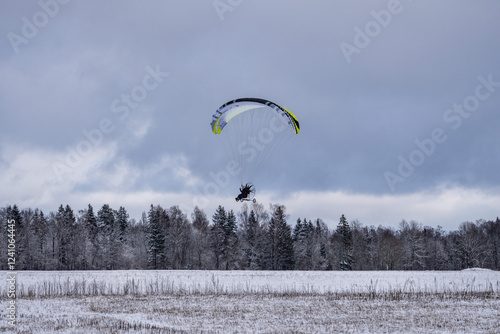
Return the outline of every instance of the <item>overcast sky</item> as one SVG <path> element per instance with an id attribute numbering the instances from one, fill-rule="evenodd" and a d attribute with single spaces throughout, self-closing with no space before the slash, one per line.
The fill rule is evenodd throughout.
<path id="1" fill-rule="evenodd" d="M 96 211 L 105 203 L 116 209 L 123 205 L 136 220 L 154 203 L 167 207 L 178 204 L 189 216 L 196 204 L 211 216 L 218 205 L 238 211 L 242 205 L 234 201 L 240 182 L 236 176 L 229 180 L 212 178 L 225 173 L 228 157 L 209 128 L 212 113 L 225 102 L 240 97 L 261 97 L 275 102 L 292 111 L 300 120 L 301 132 L 292 145 L 287 145 L 256 175 L 257 199 L 267 207 L 273 202 L 286 205 L 292 225 L 297 218 L 322 219 L 334 228 L 342 214 L 365 225 L 396 227 L 402 219 L 414 220 L 430 226 L 456 230 L 461 222 L 500 217 L 500 2 L 493 0 L 477 2 L 461 0 L 307 1 L 206 0 L 202 1 L 103 1 L 53 0 L 27 1 L 1 0 L 0 7 L 0 205 L 16 204 L 50 212 L 68 203 L 76 212 L 91 203 Z"/>

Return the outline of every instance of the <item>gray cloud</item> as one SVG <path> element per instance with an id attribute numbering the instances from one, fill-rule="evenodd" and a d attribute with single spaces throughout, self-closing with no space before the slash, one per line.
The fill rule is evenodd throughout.
<path id="1" fill-rule="evenodd" d="M 341 192 L 395 196 L 430 191 L 444 185 L 497 192 L 500 186 L 498 133 L 500 98 L 500 86 L 454 129 L 442 118 L 446 111 L 475 92 L 479 76 L 500 82 L 498 2 L 486 1 L 480 6 L 467 2 L 378 1 L 367 3 L 363 1 L 290 3 L 283 1 L 244 1 L 223 14 L 222 21 L 211 1 L 201 3 L 152 1 L 140 3 L 129 1 L 90 2 L 43 0 L 39 2 L 5 2 L 0 5 L 0 77 L 0 138 L 3 152 L 2 171 L 8 171 L 12 147 L 21 147 L 27 152 L 47 152 L 49 166 L 54 161 L 64 162 L 68 155 L 68 148 L 76 150 L 86 138 L 84 131 L 98 130 L 102 119 L 108 119 L 113 127 L 67 176 L 68 190 L 93 194 L 113 188 L 131 192 L 144 190 L 188 193 L 210 181 L 209 173 L 224 170 L 227 157 L 217 147 L 218 143 L 209 130 L 210 116 L 220 105 L 233 98 L 251 96 L 267 98 L 292 110 L 300 118 L 302 131 L 292 147 L 285 147 L 257 177 L 259 189 L 287 196 L 295 192 Z M 414 142 L 428 139 L 436 128 L 442 128 L 447 137 L 411 174 L 391 189 L 383 175 L 388 171 L 398 176 L 399 157 L 407 158 L 420 147 Z M 131 96 L 137 86 L 141 88 L 150 67 L 170 74 L 143 98 L 133 100 L 126 117 L 112 106 L 124 106 L 123 95 Z M 123 171 L 123 178 L 110 183 L 101 182 L 98 177 L 86 178 L 82 170 L 102 171 L 102 177 Z M 370 39 L 347 59 L 341 48 L 342 42 L 355 46 L 360 31 Z M 48 19 L 32 37 L 23 37 L 27 20 L 32 24 L 42 19 L 44 10 Z M 238 186 L 235 179 L 220 195 L 231 195 Z M 12 33 L 25 38 L 26 42 L 13 47 Z M 382 16 L 397 4 L 397 14 Z M 105 151 L 112 159 L 104 159 Z"/>

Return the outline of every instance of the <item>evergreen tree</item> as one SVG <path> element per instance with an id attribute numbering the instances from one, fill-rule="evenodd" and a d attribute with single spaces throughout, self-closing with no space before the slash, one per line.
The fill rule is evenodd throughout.
<path id="1" fill-rule="evenodd" d="M 74 237 L 75 219 L 72 209 L 67 204 L 65 209 L 62 204 L 61 204 L 55 216 L 56 226 L 57 230 L 58 252 L 58 269 L 63 270 L 68 270 L 73 269 L 74 265 L 73 256 Z"/>
<path id="2" fill-rule="evenodd" d="M 115 212 L 108 204 L 104 204 L 98 212 L 97 218 L 100 235 L 100 238 L 106 269 L 117 269 L 117 265 L 119 261 L 120 254 L 119 239 L 119 227 L 115 218 Z"/>
<path id="3" fill-rule="evenodd" d="M 285 208 L 283 205 L 275 205 L 273 208 L 273 213 L 270 221 L 268 225 L 267 238 L 267 256 L 268 268 L 272 270 L 294 270 L 294 257 L 293 240 L 290 227 L 287 223 L 286 219 Z"/>
<path id="4" fill-rule="evenodd" d="M 119 210 L 116 212 L 115 217 L 119 230 L 119 235 L 118 233 L 120 243 L 125 244 L 127 240 L 127 237 L 129 225 L 129 215 L 124 207 L 120 206 Z"/>
<path id="5" fill-rule="evenodd" d="M 78 235 L 77 230 L 76 219 L 74 213 L 72 209 L 69 205 L 66 205 L 64 215 L 64 219 L 65 221 L 69 239 L 68 243 L 69 245 L 68 249 L 69 255 L 68 261 L 69 269 L 71 270 L 75 269 L 77 256 L 78 256 L 78 245 L 76 236 Z"/>
<path id="6" fill-rule="evenodd" d="M 302 236 L 301 236 L 303 228 L 303 226 L 302 222 L 300 218 L 298 218 L 295 226 L 294 227 L 292 236 L 295 243 L 302 240 Z"/>
<path id="7" fill-rule="evenodd" d="M 34 214 L 33 225 L 33 229 L 35 237 L 34 247 L 36 256 L 35 257 L 34 269 L 37 270 L 37 269 L 44 270 L 46 269 L 46 263 L 47 259 L 46 256 L 48 229 L 48 223 L 42 211 L 39 212 L 37 208 Z"/>
<path id="8" fill-rule="evenodd" d="M 238 249 L 237 226 L 236 218 L 232 209 L 227 215 L 225 223 L 223 228 L 225 233 L 224 237 L 225 259 L 225 270 L 233 269 L 237 269 Z"/>
<path id="9" fill-rule="evenodd" d="M 155 207 L 151 205 L 148 215 L 148 219 L 147 223 L 146 234 L 148 249 L 148 261 L 151 269 L 161 269 L 164 267 L 165 255 L 165 237 L 162 225 L 162 213 L 164 210 L 159 206 Z"/>
<path id="10" fill-rule="evenodd" d="M 484 227 L 485 229 L 485 233 L 488 237 L 486 246 L 488 250 L 488 257 L 490 260 L 488 264 L 489 268 L 495 270 L 500 270 L 500 220 L 497 216 L 496 221 L 491 220 L 486 222 Z"/>
<path id="11" fill-rule="evenodd" d="M 116 268 L 122 269 L 126 269 L 130 267 L 129 252 L 125 252 L 128 250 L 128 245 L 127 243 L 129 235 L 130 223 L 129 219 L 129 215 L 124 207 L 120 206 L 119 210 L 115 211 L 114 209 L 115 223 L 115 227 L 117 230 L 116 234 L 116 238 L 114 242 L 116 253 Z"/>
<path id="12" fill-rule="evenodd" d="M 212 225 L 210 231 L 210 246 L 213 252 L 215 260 L 215 269 L 220 269 L 225 256 L 227 251 L 226 244 L 226 222 L 227 218 L 225 209 L 219 205 L 216 211 L 212 217 Z"/>
<path id="13" fill-rule="evenodd" d="M 34 241 L 35 241 L 33 232 L 34 218 L 34 211 L 30 208 L 20 210 L 22 225 L 18 226 L 16 233 L 18 236 L 18 240 L 16 240 L 16 246 L 24 250 L 21 252 L 19 252 L 19 256 L 16 264 L 21 267 L 27 270 L 34 270 L 34 255 L 33 251 L 35 247 Z"/>
<path id="14" fill-rule="evenodd" d="M 18 207 L 15 203 L 14 206 L 8 206 L 6 211 L 7 221 L 5 221 L 4 224 L 7 224 L 8 219 L 9 220 L 14 220 L 15 222 L 16 229 L 19 227 L 24 225 L 19 208 Z"/>
<path id="15" fill-rule="evenodd" d="M 353 250 L 353 246 L 352 248 L 353 243 L 351 230 L 349 225 L 344 215 L 341 216 L 341 217 L 336 231 L 340 238 L 340 244 L 338 248 L 339 258 L 339 270 L 352 270 L 353 260 L 353 255 L 352 257 Z"/>
<path id="16" fill-rule="evenodd" d="M 47 270 L 56 270 L 60 269 L 59 256 L 58 257 L 59 241 L 60 229 L 56 218 L 58 213 L 54 212 L 50 212 L 47 219 L 48 223 L 48 253 Z"/>
<path id="17" fill-rule="evenodd" d="M 85 263 L 89 265 L 89 269 L 99 269 L 103 268 L 100 265 L 102 256 L 101 251 L 101 245 L 99 239 L 99 229 L 96 216 L 95 216 L 92 205 L 88 203 L 88 207 L 86 211 L 84 211 L 82 218 L 84 227 L 86 231 L 86 240 L 87 246 L 86 248 L 89 256 L 85 255 Z"/>
<path id="18" fill-rule="evenodd" d="M 354 261 L 352 270 L 363 270 L 376 269 L 377 262 L 372 258 L 378 252 L 374 248 L 373 239 L 370 235 L 368 228 L 363 227 L 359 221 L 353 220 L 350 225 L 352 235 L 353 245 L 353 257 Z M 371 262 L 375 261 L 375 263 Z"/>
<path id="19" fill-rule="evenodd" d="M 297 269 L 302 270 L 313 270 L 313 255 L 315 248 L 316 244 L 315 235 L 315 230 L 311 220 L 304 219 L 302 222 L 299 218 L 294 229 L 294 235 L 293 235 L 295 255 L 295 265 Z"/>

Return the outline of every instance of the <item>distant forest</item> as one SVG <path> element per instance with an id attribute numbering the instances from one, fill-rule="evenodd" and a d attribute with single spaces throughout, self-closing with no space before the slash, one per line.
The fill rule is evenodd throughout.
<path id="1" fill-rule="evenodd" d="M 0 241 L 0 270 L 8 270 L 8 258 L 14 254 L 7 252 L 15 246 L 15 270 L 103 270 L 126 269 L 199 269 L 222 270 L 458 270 L 474 267 L 500 270 L 500 220 L 490 221 L 462 222 L 457 231 L 445 231 L 440 227 L 423 226 L 415 221 L 401 221 L 398 229 L 362 225 L 357 221 L 349 221 L 342 215 L 336 228 L 331 231 L 322 220 L 299 219 L 288 223 L 285 205 L 272 205 L 266 210 L 262 204 L 243 205 L 240 212 L 227 211 L 221 206 L 210 216 L 196 206 L 189 218 L 178 206 L 166 208 L 151 205 L 138 221 L 130 218 L 125 208 L 121 207 L 116 210 L 106 204 L 97 210 L 90 205 L 85 209 L 74 212 L 70 206 L 60 206 L 57 211 L 46 214 L 37 209 L 19 209 L 16 205 L 0 208 L 1 230 L 3 236 Z"/>

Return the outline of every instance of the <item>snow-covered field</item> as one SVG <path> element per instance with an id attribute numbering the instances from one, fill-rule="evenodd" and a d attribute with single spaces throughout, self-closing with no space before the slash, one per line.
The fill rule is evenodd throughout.
<path id="1" fill-rule="evenodd" d="M 14 329 L 6 321 L 8 284 L 0 284 L 2 320 L 0 331 L 23 333 L 176 333 L 248 332 L 253 333 L 494 333 L 500 333 L 500 272 L 476 269 L 457 272 L 365 271 L 361 272 L 267 271 L 99 271 L 43 272 L 33 271 L 19 272 L 17 276 L 16 301 L 17 323 Z M 2 272 L 4 278 L 9 272 Z"/>

